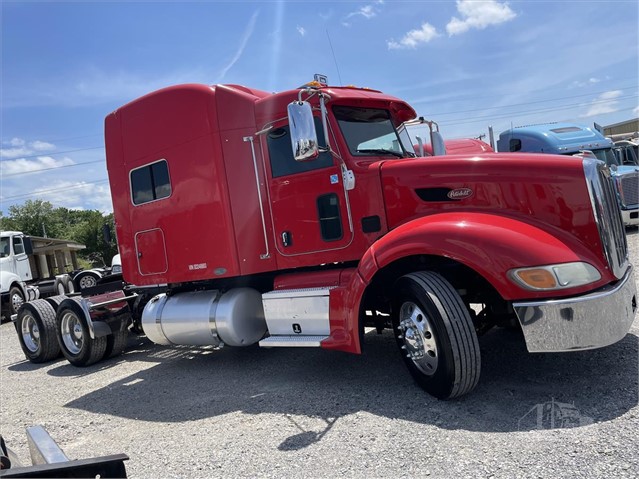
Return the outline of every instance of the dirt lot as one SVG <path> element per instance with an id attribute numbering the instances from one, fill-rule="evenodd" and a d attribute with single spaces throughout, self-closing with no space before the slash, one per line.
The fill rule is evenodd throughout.
<path id="1" fill-rule="evenodd" d="M 63 360 L 36 366 L 24 360 L 12 323 L 0 326 L 0 433 L 25 462 L 29 462 L 24 427 L 42 423 L 72 459 L 126 452 L 131 457 L 126 466 L 130 477 L 331 477 L 335 476 L 360 477 L 637 477 L 639 470 L 639 321 L 635 321 L 631 333 L 618 343 L 602 350 L 561 354 L 528 354 L 518 334 L 496 329 L 481 338 L 482 376 L 477 390 L 460 400 L 445 402 L 432 399 L 414 385 L 398 355 L 391 335 L 367 334 L 365 354 L 356 356 L 319 350 L 243 349 L 162 348 L 132 336 L 126 355 L 79 370 Z M 639 268 L 639 235 L 636 229 L 628 231 L 634 265 Z"/>

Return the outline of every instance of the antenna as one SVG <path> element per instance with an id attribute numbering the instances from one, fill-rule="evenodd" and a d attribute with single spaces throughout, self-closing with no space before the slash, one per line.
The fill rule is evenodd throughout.
<path id="1" fill-rule="evenodd" d="M 336 68 L 339 82 L 341 87 L 342 86 L 343 86 L 340 73 L 339 68 L 334 51 L 328 29 L 326 29 L 326 33 L 328 38 L 329 43 L 332 54 Z"/>

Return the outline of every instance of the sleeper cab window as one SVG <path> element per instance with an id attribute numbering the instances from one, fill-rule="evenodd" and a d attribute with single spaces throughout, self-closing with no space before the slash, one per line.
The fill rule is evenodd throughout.
<path id="1" fill-rule="evenodd" d="M 171 188 L 167 160 L 161 160 L 130 171 L 130 178 L 133 205 L 139 205 L 171 196 Z"/>

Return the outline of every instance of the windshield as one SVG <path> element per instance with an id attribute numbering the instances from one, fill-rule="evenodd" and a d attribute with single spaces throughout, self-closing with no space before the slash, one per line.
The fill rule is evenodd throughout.
<path id="1" fill-rule="evenodd" d="M 401 158 L 412 155 L 407 153 L 392 122 L 389 111 L 384 109 L 360 108 L 341 106 L 334 106 L 333 111 L 351 154 L 355 156 L 374 156 L 387 155 Z M 408 151 L 412 152 L 412 148 Z"/>
<path id="2" fill-rule="evenodd" d="M 0 257 L 4 257 L 9 256 L 10 252 L 10 238 L 8 237 L 1 237 L 0 240 Z"/>
<path id="3" fill-rule="evenodd" d="M 618 164 L 623 165 L 627 165 L 634 166 L 639 165 L 639 162 L 632 147 L 627 146 L 625 147 L 615 147 L 614 151 L 618 161 Z"/>
<path id="4" fill-rule="evenodd" d="M 594 155 L 600 160 L 604 162 L 609 166 L 616 165 L 620 165 L 614 152 L 610 147 L 605 149 L 591 150 Z"/>

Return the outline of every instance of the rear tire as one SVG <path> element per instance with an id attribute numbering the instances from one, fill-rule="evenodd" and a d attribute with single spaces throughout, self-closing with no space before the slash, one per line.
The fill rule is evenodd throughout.
<path id="1" fill-rule="evenodd" d="M 91 339 L 88 326 L 82 307 L 74 300 L 69 298 L 63 301 L 59 307 L 56 316 L 56 332 L 61 351 L 67 360 L 73 365 L 82 367 L 91 365 L 100 360 L 104 357 L 107 345 L 107 337 L 98 337 Z"/>
<path id="2" fill-rule="evenodd" d="M 416 272 L 402 277 L 396 283 L 392 317 L 394 333 L 405 363 L 416 382 L 428 393 L 440 399 L 451 399 L 469 393 L 477 384 L 480 376 L 481 362 L 478 340 L 472 320 L 460 296 L 448 281 L 435 272 Z"/>
<path id="3" fill-rule="evenodd" d="M 69 298 L 65 295 L 58 295 L 54 296 L 51 296 L 43 299 L 46 301 L 56 310 L 62 302 L 63 301 Z"/>
<path id="4" fill-rule="evenodd" d="M 56 316 L 54 308 L 45 300 L 39 299 L 37 300 L 23 304 L 19 310 L 16 322 L 16 327 L 20 344 L 26 358 L 33 363 L 42 363 L 47 362 L 56 358 L 60 355 L 60 349 L 56 335 Z"/>
<path id="5" fill-rule="evenodd" d="M 75 276 L 74 281 L 76 291 L 81 291 L 88 288 L 96 286 L 98 284 L 98 280 L 102 277 L 97 272 L 91 271 L 84 271 Z"/>
<path id="6" fill-rule="evenodd" d="M 122 354 L 126 348 L 128 340 L 128 329 L 123 331 L 119 331 L 115 332 L 107 337 L 107 343 L 105 352 L 104 357 L 106 359 L 110 358 L 115 357 Z"/>

